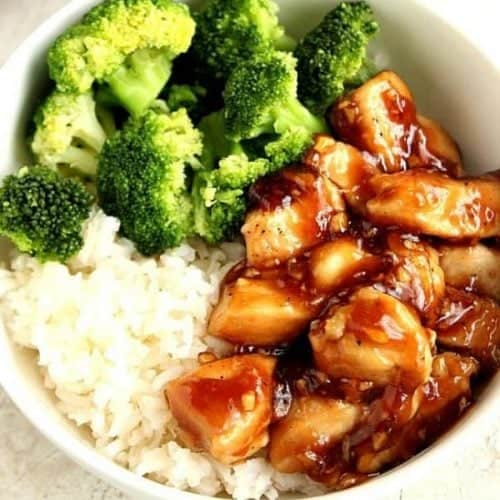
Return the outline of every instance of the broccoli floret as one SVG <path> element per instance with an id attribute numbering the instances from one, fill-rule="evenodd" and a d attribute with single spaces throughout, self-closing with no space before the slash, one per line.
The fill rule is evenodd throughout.
<path id="1" fill-rule="evenodd" d="M 197 172 L 193 183 L 192 196 L 194 204 L 195 232 L 211 244 L 215 244 L 232 239 L 240 231 L 247 208 L 247 192 L 249 187 L 261 177 L 279 169 L 282 165 L 278 167 L 266 159 L 262 158 L 251 160 L 243 153 L 228 156 L 220 161 L 217 169 Z"/>
<path id="2" fill-rule="evenodd" d="M 193 123 L 198 124 L 203 116 L 208 114 L 213 109 L 213 104 L 206 88 L 199 84 L 187 84 L 173 83 L 167 88 L 164 94 L 168 107 L 172 112 L 182 108 L 186 109 Z"/>
<path id="3" fill-rule="evenodd" d="M 187 186 L 186 166 L 197 163 L 196 157 L 200 155 L 202 150 L 202 134 L 194 128 L 185 109 L 179 110 L 171 114 L 166 114 L 158 108 L 148 111 L 139 118 L 130 118 L 123 129 L 106 142 L 101 154 L 97 175 L 97 186 L 99 201 L 105 212 L 120 219 L 122 234 L 132 240 L 143 255 L 153 255 L 178 245 L 188 236 L 193 233 L 193 209 Z"/>
<path id="4" fill-rule="evenodd" d="M 264 147 L 264 156 L 269 159 L 272 165 L 271 171 L 275 171 L 285 166 L 295 163 L 300 162 L 305 151 L 311 147 L 314 141 L 310 132 L 305 129 L 296 127 L 286 131 L 282 135 L 275 139 L 268 142 Z"/>
<path id="5" fill-rule="evenodd" d="M 279 52 L 257 56 L 247 63 L 242 63 L 229 78 L 225 93 L 226 106 L 223 110 L 207 116 L 200 123 L 200 128 L 204 134 L 203 169 L 195 174 L 192 191 L 195 231 L 209 243 L 215 244 L 232 238 L 240 229 L 247 207 L 247 191 L 257 179 L 298 160 L 313 141 L 313 133 L 327 130 L 324 121 L 314 116 L 297 100 L 295 62 L 291 55 Z"/>
<path id="6" fill-rule="evenodd" d="M 379 29 L 372 10 L 365 1 L 351 3 L 343 2 L 326 16 L 321 23 L 300 42 L 295 51 L 298 62 L 299 88 L 299 97 L 314 113 L 323 114 L 331 104 L 347 90 L 353 86 L 358 86 L 375 73 L 375 64 L 367 57 L 367 46 L 369 42 L 377 33 Z"/>
<path id="7" fill-rule="evenodd" d="M 243 153 L 243 149 L 239 143 L 226 138 L 225 133 L 225 128 L 224 113 L 222 109 L 204 117 L 199 124 L 199 129 L 203 134 L 203 153 L 201 157 L 201 163 L 205 169 L 213 169 L 219 160 L 229 155 Z"/>
<path id="8" fill-rule="evenodd" d="M 29 254 L 42 261 L 56 261 L 65 262 L 80 250 L 83 244 L 82 233 L 82 226 L 89 214 L 92 198 L 79 181 L 67 178 L 47 167 L 41 166 L 21 168 L 18 173 L 5 178 L 0 189 L 0 234 L 10 239 L 21 251 Z"/>
<path id="9" fill-rule="evenodd" d="M 293 50 L 295 43 L 290 37 L 286 36 L 277 16 L 278 6 L 271 0 L 209 0 L 202 11 L 194 14 L 197 26 L 192 46 L 189 52 L 193 67 L 202 68 L 202 72 L 224 83 L 234 68 L 242 61 L 246 60 L 256 53 L 265 52 L 276 49 L 281 50 Z"/>
<path id="10" fill-rule="evenodd" d="M 195 174 L 192 189 L 192 196 L 194 208 L 194 224 L 195 232 L 210 244 L 217 244 L 223 241 L 230 240 L 236 235 L 240 228 L 246 211 L 246 203 L 244 190 L 227 188 L 222 190 L 214 184 L 213 171 L 201 171 Z"/>
<path id="11" fill-rule="evenodd" d="M 39 163 L 54 168 L 60 167 L 74 169 L 85 176 L 95 176 L 98 156 L 107 138 L 107 134 L 96 115 L 96 105 L 90 91 L 80 95 L 64 93 L 55 90 L 46 100 L 36 112 L 34 120 L 36 129 L 31 145 L 33 151 Z M 113 131 L 113 120 L 102 110 L 101 118 L 105 123 L 109 133 Z"/>
<path id="12" fill-rule="evenodd" d="M 145 49 L 137 51 L 128 57 L 123 65 L 122 65 L 111 75 L 106 80 L 106 86 L 109 86 L 111 92 L 124 107 L 133 115 L 139 115 L 157 98 L 171 76 L 172 67 L 171 57 L 166 50 L 156 49 Z"/>
<path id="13" fill-rule="evenodd" d="M 297 75 L 295 67 L 296 62 L 291 54 L 280 52 L 274 52 L 269 54 L 257 56 L 246 62 L 242 62 L 233 72 L 228 81 L 224 92 L 225 108 L 225 128 L 227 137 L 237 142 L 246 139 L 252 139 L 264 134 L 277 134 L 281 135 L 292 130 L 300 130 L 307 131 L 311 137 L 316 133 L 326 132 L 326 125 L 324 120 L 313 115 L 300 103 L 297 97 Z"/>
<path id="14" fill-rule="evenodd" d="M 253 158 L 249 158 L 241 144 L 225 140 L 222 134 L 216 133 L 216 138 L 223 138 L 215 149 L 211 142 L 207 149 L 207 135 L 204 139 L 205 145 L 203 158 L 205 158 L 204 166 L 210 164 L 212 169 L 205 169 L 196 173 L 193 185 L 192 194 L 194 209 L 195 232 L 211 244 L 215 244 L 232 239 L 241 227 L 247 206 L 246 194 L 251 185 L 260 178 L 280 169 L 284 166 L 300 159 L 305 147 L 312 142 L 311 135 L 300 130 L 284 134 L 275 140 L 268 140 L 262 145 L 262 151 Z M 221 130 L 220 120 L 221 112 L 208 117 L 210 121 L 220 122 L 212 130 Z M 232 151 L 227 147 L 232 144 Z"/>
<path id="15" fill-rule="evenodd" d="M 184 107 L 190 113 L 198 108 L 203 98 L 207 96 L 207 91 L 203 86 L 199 85 L 177 84 L 173 84 L 168 89 L 166 102 L 170 111 L 175 111 Z"/>
<path id="16" fill-rule="evenodd" d="M 127 110 L 134 115 L 142 113 L 158 96 L 170 77 L 172 62 L 174 58 L 188 49 L 195 30 L 195 24 L 186 5 L 170 0 L 106 0 L 88 13 L 79 24 L 70 29 L 58 39 L 50 50 L 48 58 L 50 74 L 60 90 L 75 93 L 82 93 L 88 91 L 96 81 L 106 85 Z"/>
<path id="17" fill-rule="evenodd" d="M 245 154 L 229 155 L 219 162 L 219 168 L 212 173 L 213 185 L 220 189 L 245 189 L 252 185 L 257 179 L 272 172 L 273 168 L 271 163 L 267 159 L 261 158 L 254 160 L 249 160 Z"/>

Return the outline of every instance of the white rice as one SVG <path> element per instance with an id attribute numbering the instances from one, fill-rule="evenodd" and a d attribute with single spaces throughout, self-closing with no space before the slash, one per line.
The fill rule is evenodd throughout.
<path id="1" fill-rule="evenodd" d="M 143 258 L 137 254 L 131 242 L 118 236 L 119 222 L 96 209 L 86 225 L 84 249 L 66 266 L 56 263 L 43 264 L 25 255 L 14 255 L 7 269 L 0 269 L 0 319 L 15 342 L 37 351 L 46 386 L 55 392 L 60 411 L 79 426 L 88 426 L 98 451 L 137 473 L 177 488 L 212 495 L 225 491 L 237 499 L 276 499 L 281 491 L 299 491 L 308 494 L 317 493 L 317 487 L 303 476 L 278 474 L 263 457 L 254 458 L 232 467 L 222 466 L 205 454 L 193 452 L 180 446 L 176 440 L 176 427 L 163 395 L 163 389 L 168 381 L 196 367 L 198 354 L 210 348 L 221 355 L 229 347 L 205 334 L 207 316 L 217 300 L 220 281 L 229 268 L 244 254 L 241 244 L 226 244 L 211 250 L 201 243 L 186 244 L 155 259 Z"/>

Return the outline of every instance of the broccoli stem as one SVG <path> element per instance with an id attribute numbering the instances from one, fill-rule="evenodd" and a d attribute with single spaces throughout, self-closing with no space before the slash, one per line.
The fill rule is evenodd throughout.
<path id="1" fill-rule="evenodd" d="M 111 137 L 117 130 L 116 123 L 113 114 L 107 109 L 99 103 L 96 107 L 96 114 L 97 118 L 101 125 L 107 137 Z"/>
<path id="2" fill-rule="evenodd" d="M 78 122 L 79 127 L 75 132 L 75 139 L 80 141 L 85 145 L 89 147 L 96 152 L 100 152 L 107 138 L 106 132 L 105 131 L 95 115 L 90 115 L 82 116 Z"/>
<path id="3" fill-rule="evenodd" d="M 229 140 L 225 136 L 224 116 L 222 110 L 211 114 L 202 119 L 199 125 L 199 129 L 203 134 L 203 141 L 204 147 L 201 159 L 204 168 L 211 169 L 215 167 L 217 160 L 233 154 L 243 153 L 243 147 L 237 142 Z"/>
<path id="4" fill-rule="evenodd" d="M 104 85 L 99 85 L 95 93 L 95 99 L 97 104 L 107 108 L 120 107 L 121 103 L 107 84 L 102 84 Z"/>
<path id="5" fill-rule="evenodd" d="M 328 131 L 325 121 L 315 116 L 311 113 L 296 99 L 291 99 L 284 106 L 279 108 L 276 112 L 274 127 L 274 131 L 279 134 L 283 134 L 292 128 L 297 127 L 308 130 L 311 134 L 322 133 L 327 133 Z"/>
<path id="6" fill-rule="evenodd" d="M 194 193 L 193 200 L 193 212 L 195 233 L 205 238 L 210 232 L 208 221 L 206 214 L 208 208 L 206 202 L 202 193 L 207 186 L 205 176 L 201 174 L 199 174 L 194 177 L 192 188 L 192 193 Z"/>
<path id="7" fill-rule="evenodd" d="M 95 176 L 97 168 L 97 156 L 95 152 L 87 150 L 87 149 L 74 146 L 70 146 L 60 157 L 60 162 L 68 165 L 72 168 L 80 172 L 81 174 L 89 176 Z"/>
<path id="8" fill-rule="evenodd" d="M 126 109 L 134 116 L 140 116 L 153 102 L 157 97 L 168 81 L 170 77 L 172 69 L 172 65 L 169 54 L 160 50 L 150 49 L 146 49 L 133 53 L 122 66 L 106 80 L 112 92 L 119 100 Z"/>

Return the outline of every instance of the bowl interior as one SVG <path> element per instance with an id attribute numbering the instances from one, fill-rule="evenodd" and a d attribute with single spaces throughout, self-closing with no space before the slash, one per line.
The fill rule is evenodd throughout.
<path id="1" fill-rule="evenodd" d="M 371 0 L 383 30 L 372 50 L 381 65 L 395 70 L 407 81 L 415 96 L 419 110 L 444 125 L 461 146 L 468 171 L 475 174 L 499 168 L 500 148 L 497 132 L 500 128 L 500 113 L 491 113 L 491 104 L 500 101 L 500 76 L 495 65 L 443 20 L 413 0 Z M 166 498 L 168 489 L 123 470 L 100 456 L 91 448 L 87 435 L 62 417 L 56 409 L 54 397 L 44 387 L 36 362 L 36 354 L 15 347 L 3 330 L 0 323 L 0 381 L 20 409 L 43 433 L 81 464 L 118 486 L 144 498 Z M 48 81 L 45 57 L 47 48 L 58 34 L 83 14 L 97 0 L 78 0 L 71 3 L 39 28 L 16 52 L 0 72 L 0 108 L 3 112 L 0 124 L 0 177 L 7 174 L 31 159 L 25 140 L 31 114 L 36 103 L 46 92 Z M 440 446 L 431 448 L 405 465 L 365 485 L 334 495 L 337 500 L 352 499 L 365 492 L 373 496 L 398 487 L 416 477 L 434 461 L 472 434 L 471 429 L 492 416 L 495 396 L 500 396 L 500 379 L 498 376 L 482 395 L 478 404 L 459 424 L 440 440 Z M 281 17 L 291 34 L 301 36 L 317 23 L 335 2 L 328 0 L 281 0 Z M 176 498 L 201 497 L 172 491 Z M 0 243 L 0 259 L 5 258 L 7 245 Z"/>

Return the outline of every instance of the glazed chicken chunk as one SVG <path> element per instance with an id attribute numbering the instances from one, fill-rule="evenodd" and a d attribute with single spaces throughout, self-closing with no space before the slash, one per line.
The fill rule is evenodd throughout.
<path id="1" fill-rule="evenodd" d="M 333 107 L 330 116 L 330 121 L 335 132 L 340 139 L 373 156 L 382 171 L 391 173 L 424 166 L 436 168 L 454 175 L 459 175 L 462 171 L 460 154 L 455 143 L 443 129 L 432 121 L 417 115 L 413 98 L 406 84 L 392 71 L 383 71 L 360 87 L 343 98 Z"/>
<path id="2" fill-rule="evenodd" d="M 373 195 L 369 182 L 372 177 L 380 172 L 374 161 L 359 151 L 354 147 L 338 141 L 329 136 L 323 135 L 317 135 L 314 144 L 304 158 L 304 163 L 338 186 L 350 207 L 358 213 L 364 213 L 366 201 Z"/>
<path id="3" fill-rule="evenodd" d="M 478 364 L 474 358 L 460 356 L 453 353 L 443 353 L 433 358 L 431 378 L 423 387 L 419 409 L 411 420 L 400 427 L 391 426 L 388 430 L 377 432 L 377 440 L 369 439 L 352 451 L 357 458 L 357 471 L 369 474 L 380 472 L 390 464 L 395 464 L 412 456 L 421 448 L 422 444 L 430 441 L 438 436 L 452 423 L 457 420 L 469 405 L 471 400 L 470 378 L 477 372 Z"/>
<path id="4" fill-rule="evenodd" d="M 447 349 L 454 350 L 472 355 L 490 368 L 500 368 L 500 306 L 493 300 L 448 287 L 446 296 L 441 309 L 441 314 L 434 328 L 437 334 L 438 342 Z"/>
<path id="5" fill-rule="evenodd" d="M 415 237 L 403 236 L 398 233 L 391 233 L 387 239 L 387 249 L 386 254 L 392 258 L 392 269 L 385 275 L 382 288 L 387 293 L 412 306 L 426 318 L 434 318 L 439 312 L 438 308 L 445 293 L 445 283 L 444 274 L 439 263 L 439 253 L 431 246 Z"/>
<path id="6" fill-rule="evenodd" d="M 438 166 L 439 169 L 454 177 L 461 177 L 464 173 L 460 151 L 457 144 L 443 127 L 436 122 L 427 117 L 421 115 L 417 115 L 417 121 L 420 128 L 419 137 L 420 141 L 417 146 L 419 154 L 411 158 L 410 163 L 410 168 Z"/>
<path id="7" fill-rule="evenodd" d="M 345 209 L 342 197 L 337 187 L 327 179 L 323 178 L 307 167 L 287 167 L 278 173 L 259 180 L 250 190 L 250 201 L 251 207 L 242 230 L 247 250 L 247 259 L 250 266 L 260 268 L 273 267 L 303 253 L 328 238 L 333 215 L 343 213 Z"/>
<path id="8" fill-rule="evenodd" d="M 412 129 L 415 125 L 416 119 L 416 111 L 410 91 L 404 82 L 393 72 L 387 71 L 381 73 L 342 99 L 331 110 L 331 122 L 335 131 L 342 140 L 356 147 L 362 151 L 367 151 L 375 157 L 385 172 L 393 172 L 405 169 L 405 162 L 409 154 L 407 142 Z"/>
<path id="9" fill-rule="evenodd" d="M 360 240 L 350 236 L 342 236 L 337 239 L 317 246 L 299 261 L 291 260 L 286 267 L 259 270 L 254 268 L 246 267 L 244 263 L 239 264 L 226 278 L 221 290 L 221 296 L 211 315 L 208 328 L 210 334 L 240 345 L 271 346 L 291 341 L 309 327 L 310 321 L 316 317 L 329 295 L 345 287 L 361 283 L 383 270 L 385 263 L 383 257 L 374 255 L 364 249 Z"/>
<path id="10" fill-rule="evenodd" d="M 367 216 L 371 222 L 384 226 L 396 226 L 407 231 L 456 240 L 488 238 L 500 236 L 500 177 L 496 175 L 456 180 L 440 173 L 417 169 L 390 175 L 386 174 L 374 177 L 370 182 L 376 196 L 367 202 Z"/>
<path id="11" fill-rule="evenodd" d="M 456 405 L 458 412 L 462 413 L 467 406 L 466 402 L 470 402 L 471 390 L 471 379 L 478 371 L 479 364 L 474 358 L 463 356 L 449 352 L 445 352 L 434 357 L 432 365 L 431 379 L 426 385 L 424 389 L 425 396 L 422 402 L 419 413 L 421 418 L 437 417 L 443 409 L 452 405 Z"/>
<path id="12" fill-rule="evenodd" d="M 446 282 L 453 287 L 462 289 L 468 287 L 473 289 L 482 294 L 490 297 L 500 302 L 500 250 L 487 247 L 481 244 L 470 246 L 441 246 L 440 249 L 441 256 L 440 263 L 444 271 Z"/>
<path id="13" fill-rule="evenodd" d="M 270 463 L 279 471 L 287 473 L 308 472 L 318 466 L 318 462 L 324 460 L 330 450 L 344 438 L 357 424 L 364 414 L 365 409 L 360 405 L 351 404 L 341 400 L 325 398 L 318 396 L 302 396 L 295 400 L 287 416 L 272 427 L 269 454 Z"/>
<path id="14" fill-rule="evenodd" d="M 223 285 L 219 301 L 212 313 L 209 321 L 208 332 L 212 335 L 219 337 L 236 344 L 246 345 L 269 346 L 291 341 L 308 327 L 309 323 L 319 311 L 322 301 L 316 301 L 308 292 L 300 278 L 296 279 L 288 275 L 285 270 L 263 272 L 250 268 L 240 268 Z"/>
<path id="15" fill-rule="evenodd" d="M 342 236 L 332 241 L 318 246 L 311 253 L 309 262 L 312 279 L 312 284 L 317 291 L 330 293 L 355 284 L 379 273 L 384 267 L 384 259 L 380 256 L 374 255 L 362 247 L 362 241 L 351 236 Z"/>
<path id="16" fill-rule="evenodd" d="M 428 379 L 431 370 L 433 341 L 432 334 L 422 326 L 418 317 L 412 309 L 396 299 L 367 286 L 353 294 L 346 305 L 334 306 L 324 319 L 312 324 L 310 334 L 315 363 L 318 369 L 335 378 L 344 377 L 370 381 L 380 386 L 389 384 L 400 385 L 408 389 L 414 389 Z"/>
<path id="17" fill-rule="evenodd" d="M 202 366 L 192 373 L 172 381 L 167 385 L 166 396 L 171 410 L 180 428 L 180 439 L 191 449 L 208 451 L 215 458 L 225 464 L 232 464 L 254 454 L 268 444 L 269 438 L 268 428 L 272 417 L 273 377 L 276 362 L 276 358 L 259 355 L 245 355 L 232 357 L 212 362 Z"/>

